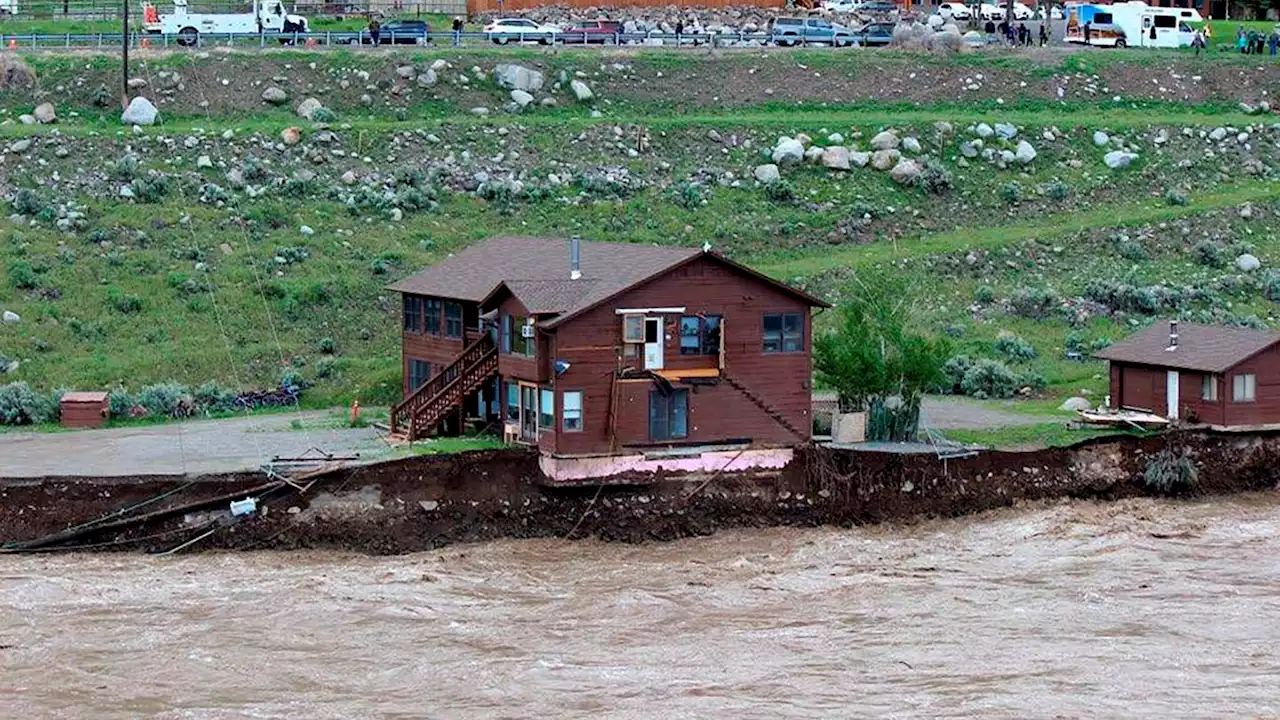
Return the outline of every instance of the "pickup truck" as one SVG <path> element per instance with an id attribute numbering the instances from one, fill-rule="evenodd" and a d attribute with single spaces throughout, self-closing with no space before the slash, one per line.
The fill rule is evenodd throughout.
<path id="1" fill-rule="evenodd" d="M 851 29 L 822 18 L 792 18 L 780 17 L 773 21 L 770 38 L 776 45 L 787 46 L 815 43 L 828 44 L 839 47 L 856 45 L 855 32 Z"/>

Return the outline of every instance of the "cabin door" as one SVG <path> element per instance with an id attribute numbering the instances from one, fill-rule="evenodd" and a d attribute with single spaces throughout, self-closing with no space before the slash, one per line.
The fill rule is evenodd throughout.
<path id="1" fill-rule="evenodd" d="M 537 404 L 538 390 L 537 386 L 519 384 L 521 405 L 520 409 L 521 425 L 521 439 L 528 442 L 537 442 L 538 410 Z"/>
<path id="2" fill-rule="evenodd" d="M 661 317 L 645 317 L 644 369 L 661 370 L 664 366 L 663 330 Z"/>
<path id="3" fill-rule="evenodd" d="M 1179 375 L 1178 371 L 1171 370 L 1167 372 L 1166 382 L 1167 408 L 1166 417 L 1171 420 L 1178 419 L 1179 397 Z"/>

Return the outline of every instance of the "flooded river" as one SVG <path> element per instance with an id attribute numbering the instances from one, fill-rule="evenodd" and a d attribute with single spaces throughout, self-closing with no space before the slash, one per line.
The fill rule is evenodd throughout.
<path id="1" fill-rule="evenodd" d="M 1192 504 L 1136 501 L 1039 506 L 907 527 L 742 531 L 675 543 L 629 546 L 591 542 L 509 541 L 389 558 L 323 553 L 212 554 L 157 558 L 134 555 L 0 557 L 0 713 L 13 718 L 205 718 L 614 717 L 620 718 L 935 717 L 1239 717 L 1280 715 L 1280 498 L 1270 494 Z"/>

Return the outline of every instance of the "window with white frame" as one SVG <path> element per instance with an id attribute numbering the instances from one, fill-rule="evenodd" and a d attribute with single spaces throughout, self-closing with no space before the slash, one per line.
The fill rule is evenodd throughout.
<path id="1" fill-rule="evenodd" d="M 1256 376 L 1253 374 L 1241 374 L 1233 376 L 1233 402 L 1253 402 L 1256 398 Z"/>
<path id="2" fill-rule="evenodd" d="M 1211 374 L 1202 375 L 1202 388 L 1201 399 L 1210 402 L 1216 402 L 1218 399 L 1218 388 L 1217 377 Z"/>
<path id="3" fill-rule="evenodd" d="M 565 432 L 574 432 L 583 430 L 582 417 L 582 409 L 583 393 L 579 391 L 563 391 L 562 396 L 562 427 Z"/>

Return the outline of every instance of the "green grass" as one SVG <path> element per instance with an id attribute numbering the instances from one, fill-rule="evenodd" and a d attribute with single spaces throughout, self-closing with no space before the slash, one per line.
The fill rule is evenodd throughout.
<path id="1" fill-rule="evenodd" d="M 1105 428 L 1073 427 L 1064 422 L 1011 426 L 978 430 L 942 430 L 944 436 L 951 441 L 968 445 L 974 445 L 1001 450 L 1025 450 L 1069 446 L 1092 438 L 1116 435 L 1135 434 L 1135 432 Z"/>
<path id="2" fill-rule="evenodd" d="M 1224 46 L 1233 50 L 1236 48 L 1236 34 L 1239 28 L 1243 27 L 1246 32 L 1256 31 L 1268 35 L 1277 27 L 1277 22 L 1267 21 L 1240 21 L 1222 20 L 1220 21 L 1209 21 L 1192 25 L 1198 28 L 1211 27 L 1212 35 L 1208 44 L 1213 49 Z M 1235 56 L 1240 58 L 1258 60 L 1258 56 L 1242 56 L 1238 53 L 1232 52 Z"/>
<path id="3" fill-rule="evenodd" d="M 471 451 L 498 449 L 509 447 L 496 438 L 485 434 L 479 436 L 445 437 L 428 439 L 414 442 L 411 446 L 413 456 L 449 454 Z"/>

